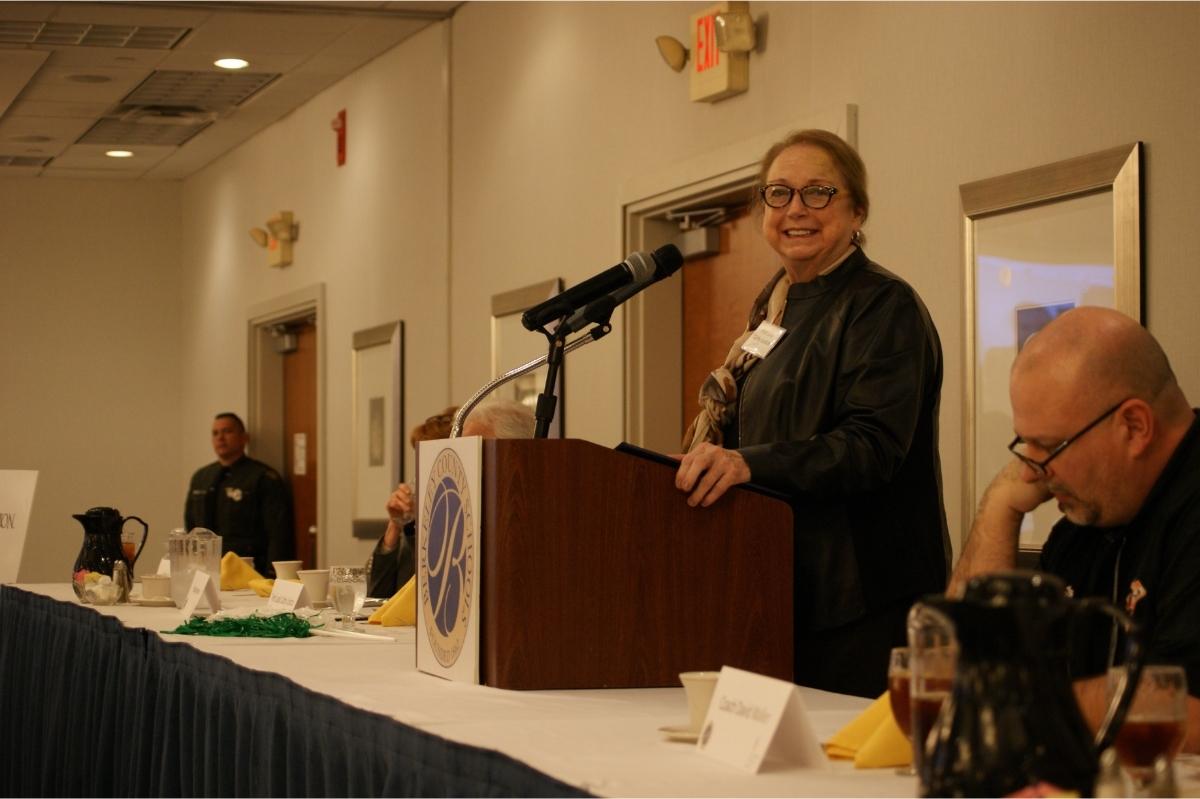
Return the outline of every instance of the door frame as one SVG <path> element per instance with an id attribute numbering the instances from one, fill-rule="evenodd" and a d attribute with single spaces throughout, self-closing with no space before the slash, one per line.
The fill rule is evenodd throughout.
<path id="1" fill-rule="evenodd" d="M 679 163 L 659 173 L 639 176 L 620 187 L 623 252 L 651 250 L 670 242 L 678 232 L 678 225 L 665 219 L 668 210 L 702 205 L 719 198 L 746 192 L 754 182 L 764 152 L 793 131 L 814 128 L 830 129 L 856 148 L 858 141 L 858 105 L 849 104 L 805 117 L 769 131 Z M 679 452 L 678 431 L 682 430 L 682 416 L 678 400 L 682 390 L 682 280 L 664 280 L 630 299 L 622 308 L 624 337 L 624 440 L 653 450 Z"/>
<path id="2" fill-rule="evenodd" d="M 284 436 L 283 355 L 275 351 L 271 329 L 276 325 L 309 317 L 315 320 L 317 377 L 316 394 L 316 437 L 317 456 L 316 523 L 318 530 L 316 552 L 317 568 L 327 561 L 325 477 L 327 452 L 325 430 L 326 367 L 325 358 L 325 286 L 322 282 L 250 306 L 247 311 L 248 418 L 246 423 L 256 432 L 252 444 L 256 457 L 285 474 L 285 455 L 287 443 Z"/>

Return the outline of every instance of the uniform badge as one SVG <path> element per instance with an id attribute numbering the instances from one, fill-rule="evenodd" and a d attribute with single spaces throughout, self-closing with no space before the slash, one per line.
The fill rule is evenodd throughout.
<path id="1" fill-rule="evenodd" d="M 226 487 L 225 490 L 226 496 L 233 501 L 239 502 L 243 499 L 243 494 L 240 488 L 234 487 Z"/>
<path id="2" fill-rule="evenodd" d="M 1127 613 L 1131 615 L 1134 613 L 1136 606 L 1141 599 L 1147 595 L 1147 591 L 1140 580 L 1134 579 L 1130 585 L 1130 590 L 1126 598 L 1125 604 Z"/>
<path id="3" fill-rule="evenodd" d="M 1075 592 L 1073 586 L 1067 584 L 1064 591 L 1066 598 L 1074 598 Z"/>

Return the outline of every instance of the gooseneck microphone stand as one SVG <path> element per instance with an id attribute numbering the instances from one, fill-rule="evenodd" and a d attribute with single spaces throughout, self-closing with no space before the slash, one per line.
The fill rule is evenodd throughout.
<path id="1" fill-rule="evenodd" d="M 542 430 L 541 416 L 537 415 L 539 435 L 534 436 L 544 438 L 556 403 L 556 398 L 553 394 L 558 369 L 565 355 L 581 347 L 598 340 L 611 332 L 612 328 L 607 318 L 601 320 L 589 331 L 569 343 L 564 343 L 565 337 L 572 332 L 561 325 L 562 333 L 556 344 L 557 331 L 553 334 L 543 330 L 550 340 L 550 350 L 547 354 L 505 372 L 485 385 L 473 394 L 455 415 L 449 437 L 456 438 L 460 436 L 464 422 L 471 411 L 489 394 L 500 386 L 534 370 L 549 362 L 551 356 L 556 354 L 558 363 L 547 378 L 547 384 L 543 394 L 539 396 L 538 405 L 539 415 L 544 405 L 549 405 L 550 414 L 546 419 L 546 429 Z M 551 394 L 548 402 L 543 402 L 546 392 Z"/>

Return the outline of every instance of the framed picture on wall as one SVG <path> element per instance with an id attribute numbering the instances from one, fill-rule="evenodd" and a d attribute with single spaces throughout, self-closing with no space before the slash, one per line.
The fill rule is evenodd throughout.
<path id="1" fill-rule="evenodd" d="M 963 532 L 967 531 L 987 485 L 1011 457 L 1006 447 L 1013 435 L 1008 380 L 1012 362 L 1029 337 L 1070 308 L 1087 305 L 1113 308 L 1142 321 L 1141 142 L 960 186 L 964 235 L 966 340 L 964 454 L 967 467 L 963 491 Z M 1022 553 L 1037 553 L 1060 515 L 1053 503 L 1047 503 L 1025 517 L 1019 542 Z"/>

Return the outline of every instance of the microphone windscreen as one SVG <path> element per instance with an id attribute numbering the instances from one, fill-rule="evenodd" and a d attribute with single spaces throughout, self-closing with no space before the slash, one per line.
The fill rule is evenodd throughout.
<path id="1" fill-rule="evenodd" d="M 652 257 L 657 266 L 655 273 L 656 279 L 663 279 L 675 273 L 683 265 L 683 256 L 679 249 L 673 244 L 667 244 L 653 251 Z"/>

